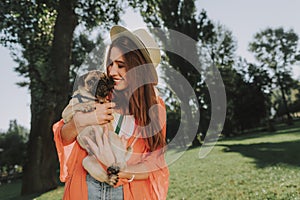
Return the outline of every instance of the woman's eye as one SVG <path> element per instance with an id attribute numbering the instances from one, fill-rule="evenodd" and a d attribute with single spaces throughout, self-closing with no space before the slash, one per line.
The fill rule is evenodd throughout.
<path id="1" fill-rule="evenodd" d="M 107 67 L 112 65 L 112 61 L 110 60 L 108 60 L 106 64 L 107 66 Z"/>

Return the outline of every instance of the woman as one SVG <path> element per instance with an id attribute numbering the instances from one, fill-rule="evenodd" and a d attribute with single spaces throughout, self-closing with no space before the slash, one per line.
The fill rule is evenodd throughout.
<path id="1" fill-rule="evenodd" d="M 59 156 L 61 173 L 60 176 L 61 180 L 66 183 L 65 188 L 64 199 L 101 199 L 99 195 L 104 196 L 109 199 L 166 199 L 168 186 L 168 178 L 169 174 L 168 169 L 164 160 L 164 153 L 166 129 L 165 118 L 165 108 L 162 100 L 158 97 L 155 87 L 158 80 L 155 68 L 159 63 L 160 59 L 160 55 L 158 47 L 153 38 L 143 29 L 131 32 L 120 26 L 113 26 L 110 32 L 112 43 L 108 50 L 107 59 L 107 74 L 113 78 L 116 83 L 114 87 L 114 93 L 112 99 L 113 103 L 108 103 L 96 105 L 96 111 L 89 113 L 77 113 L 69 123 L 65 124 L 61 121 L 55 124 L 53 128 L 55 141 Z M 125 166 L 121 168 L 118 174 L 118 180 L 113 191 L 108 184 L 104 183 L 98 182 L 86 173 L 81 164 L 82 160 L 87 154 L 84 150 L 79 147 L 76 141 L 77 134 L 85 127 L 91 125 L 104 124 L 112 120 L 115 127 L 115 131 L 119 136 L 123 138 L 128 150 L 133 151 Z M 91 148 L 91 150 L 98 159 L 105 156 L 105 152 Z M 115 119 L 112 115 L 113 111 L 117 113 Z"/>

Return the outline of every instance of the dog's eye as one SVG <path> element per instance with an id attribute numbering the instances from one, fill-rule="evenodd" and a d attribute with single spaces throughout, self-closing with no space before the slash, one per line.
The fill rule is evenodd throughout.
<path id="1" fill-rule="evenodd" d="M 94 84 L 96 80 L 94 78 L 89 80 L 88 79 L 87 84 L 90 86 L 94 85 Z"/>

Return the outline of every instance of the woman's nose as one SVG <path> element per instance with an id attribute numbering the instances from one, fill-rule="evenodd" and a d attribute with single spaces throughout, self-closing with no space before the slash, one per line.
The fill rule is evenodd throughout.
<path id="1" fill-rule="evenodd" d="M 114 75 L 118 74 L 117 73 L 118 66 L 117 63 L 113 62 L 111 66 L 110 73 L 111 76 Z"/>

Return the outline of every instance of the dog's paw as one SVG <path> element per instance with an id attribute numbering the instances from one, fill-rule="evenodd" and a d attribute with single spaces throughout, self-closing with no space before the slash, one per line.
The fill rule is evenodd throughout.
<path id="1" fill-rule="evenodd" d="M 112 186 L 116 185 L 118 183 L 119 177 L 118 173 L 120 172 L 120 167 L 118 165 L 114 164 L 110 166 L 107 169 L 108 180 L 108 184 Z"/>
<path id="2" fill-rule="evenodd" d="M 114 174 L 112 174 L 108 176 L 108 182 L 107 183 L 112 186 L 116 185 L 117 184 L 119 180 L 119 176 Z"/>
<path id="3" fill-rule="evenodd" d="M 107 173 L 109 176 L 112 175 L 117 175 L 120 171 L 120 167 L 114 164 L 112 165 L 107 168 Z"/>

